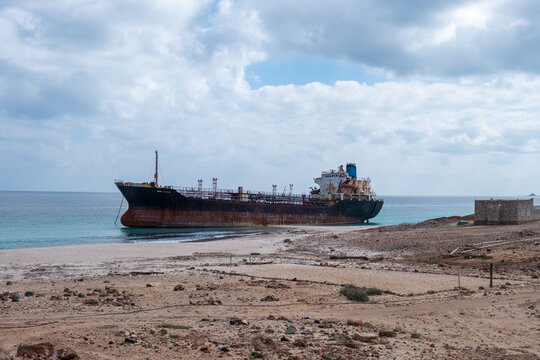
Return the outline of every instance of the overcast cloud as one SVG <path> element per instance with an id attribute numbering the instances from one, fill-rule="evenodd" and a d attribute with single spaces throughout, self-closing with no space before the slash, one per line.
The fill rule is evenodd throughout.
<path id="1" fill-rule="evenodd" d="M 203 178 L 207 186 L 216 175 L 222 188 L 242 185 L 247 188 L 270 191 L 272 183 L 283 187 L 294 182 L 296 192 L 306 191 L 320 171 L 352 160 L 358 163 L 360 175 L 371 177 L 379 194 L 518 195 L 538 191 L 540 152 L 540 34 L 538 23 L 540 8 L 537 1 L 267 1 L 101 1 L 63 0 L 49 1 L 3 1 L 0 11 L 0 190 L 46 190 L 113 191 L 115 177 L 138 182 L 152 178 L 153 149 L 160 149 L 163 181 L 176 185 L 196 185 L 196 179 Z M 292 78 L 279 86 L 262 84 L 256 89 L 246 80 L 246 68 L 255 63 L 284 61 L 294 57 L 323 59 L 328 62 L 353 64 L 383 79 L 374 83 L 345 77 L 332 84 L 315 81 L 300 85 Z"/>

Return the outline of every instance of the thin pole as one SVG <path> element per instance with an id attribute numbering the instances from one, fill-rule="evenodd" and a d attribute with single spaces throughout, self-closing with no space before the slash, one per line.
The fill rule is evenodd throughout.
<path id="1" fill-rule="evenodd" d="M 490 287 L 493 287 L 493 263 L 490 263 Z"/>
<path id="2" fill-rule="evenodd" d="M 155 185 L 157 188 L 158 184 L 158 152 L 156 149 L 155 154 L 155 176 L 154 174 Z"/>

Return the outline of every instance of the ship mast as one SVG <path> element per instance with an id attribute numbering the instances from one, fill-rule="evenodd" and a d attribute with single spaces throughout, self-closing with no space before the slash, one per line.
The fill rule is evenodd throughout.
<path id="1" fill-rule="evenodd" d="M 158 187 L 158 152 L 159 151 L 155 150 L 155 171 L 154 178 L 155 186 Z"/>

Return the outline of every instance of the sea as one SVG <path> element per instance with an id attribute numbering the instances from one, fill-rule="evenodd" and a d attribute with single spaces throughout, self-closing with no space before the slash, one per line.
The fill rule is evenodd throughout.
<path id="1" fill-rule="evenodd" d="M 170 242 L 203 241 L 272 231 L 272 228 L 202 228 L 180 229 L 136 229 L 123 227 L 120 223 L 120 216 L 128 208 L 120 193 L 49 192 L 32 192 L 0 191 L 0 249 L 12 249 L 91 244 L 152 242 Z M 487 199 L 480 196 L 380 196 L 385 202 L 380 214 L 370 221 L 369 225 L 391 225 L 403 223 L 414 223 L 434 218 L 449 216 L 464 216 L 474 213 L 474 199 Z"/>

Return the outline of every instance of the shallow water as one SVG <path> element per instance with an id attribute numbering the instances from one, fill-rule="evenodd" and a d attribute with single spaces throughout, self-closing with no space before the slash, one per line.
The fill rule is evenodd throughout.
<path id="1" fill-rule="evenodd" d="M 142 242 L 179 242 L 221 238 L 236 235 L 250 234 L 273 230 L 266 228 L 220 228 L 206 229 L 202 228 L 180 229 L 136 229 L 126 228 L 115 222 L 122 199 L 121 193 L 28 192 L 0 192 L 0 249 L 40 247 L 70 245 Z M 370 224 L 388 225 L 406 222 L 417 222 L 437 217 L 473 214 L 475 197 L 436 197 L 384 196 L 385 203 L 379 215 L 370 221 Z M 128 208 L 124 200 L 121 213 Z"/>

